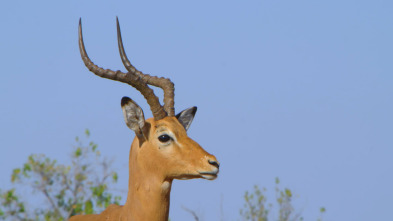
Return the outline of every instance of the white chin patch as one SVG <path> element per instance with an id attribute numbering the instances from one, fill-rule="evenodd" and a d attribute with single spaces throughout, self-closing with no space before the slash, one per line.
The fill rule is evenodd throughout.
<path id="1" fill-rule="evenodd" d="M 166 181 L 162 184 L 162 187 L 161 185 L 162 189 L 167 190 L 169 189 L 171 185 L 170 182 Z"/>
<path id="2" fill-rule="evenodd" d="M 209 180 L 213 180 L 217 178 L 217 175 L 211 175 L 206 174 L 202 175 L 203 178 Z"/>

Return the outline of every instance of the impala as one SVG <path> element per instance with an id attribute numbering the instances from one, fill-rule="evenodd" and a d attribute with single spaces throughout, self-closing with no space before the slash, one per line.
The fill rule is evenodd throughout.
<path id="1" fill-rule="evenodd" d="M 147 75 L 137 70 L 130 62 L 125 53 L 122 41 L 119 23 L 117 18 L 117 36 L 120 55 L 127 72 L 115 71 L 99 67 L 90 60 L 85 49 L 82 33 L 81 20 L 79 22 L 79 46 L 82 59 L 87 68 L 95 74 L 101 77 L 126 83 L 137 89 L 146 99 L 153 114 L 153 118 L 145 120 L 143 110 L 131 99 L 125 96 L 120 100 L 126 125 L 136 134 L 131 146 L 129 158 L 129 179 L 127 199 L 124 206 L 111 204 L 101 214 L 91 215 L 78 215 L 71 217 L 71 221 L 84 220 L 98 220 L 159 221 L 168 220 L 169 211 L 171 186 L 174 179 L 186 179 L 201 178 L 212 180 L 217 177 L 219 170 L 219 164 L 215 156 L 208 153 L 196 142 L 187 136 L 187 131 L 195 115 L 197 108 L 191 107 L 175 115 L 174 104 L 174 84 L 168 79 Z M 163 107 L 158 98 L 148 85 L 162 88 L 164 92 Z"/>

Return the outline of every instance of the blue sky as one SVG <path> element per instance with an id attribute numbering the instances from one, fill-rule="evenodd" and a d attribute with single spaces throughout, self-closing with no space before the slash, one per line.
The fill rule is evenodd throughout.
<path id="1" fill-rule="evenodd" d="M 292 1 L 110 1 L 6 1 L 0 8 L 0 59 L 2 71 L 0 85 L 0 149 L 0 188 L 10 187 L 9 177 L 13 168 L 21 166 L 31 153 L 42 153 L 66 163 L 75 136 L 82 134 L 85 128 L 89 128 L 95 141 L 105 156 L 115 159 L 114 166 L 120 173 L 119 188 L 126 189 L 128 180 L 127 164 L 129 147 L 134 135 L 124 124 L 120 106 L 121 96 L 131 96 L 145 111 L 145 115 L 151 116 L 146 103 L 138 92 L 126 85 L 96 77 L 86 69 L 80 57 L 77 42 L 78 17 L 82 17 L 86 48 L 91 59 L 102 67 L 124 70 L 117 49 L 115 17 L 119 15 L 125 49 L 133 64 L 143 72 L 171 78 L 175 85 L 175 104 L 177 112 L 193 105 L 198 106 L 198 112 L 188 134 L 221 162 L 220 178 L 212 182 L 204 180 L 175 181 L 172 189 L 170 218 L 175 221 L 193 219 L 181 206 L 196 210 L 203 220 L 219 220 L 221 201 L 225 220 L 238 220 L 244 192 L 256 184 L 268 188 L 270 200 L 274 198 L 274 177 L 280 177 L 283 187 L 290 187 L 298 196 L 295 204 L 307 220 L 316 220 L 320 206 L 328 208 L 324 220 L 385 220 L 391 216 L 393 176 L 393 40 L 393 2 L 380 0 L 372 1 L 312 1 L 308 0 Z"/>

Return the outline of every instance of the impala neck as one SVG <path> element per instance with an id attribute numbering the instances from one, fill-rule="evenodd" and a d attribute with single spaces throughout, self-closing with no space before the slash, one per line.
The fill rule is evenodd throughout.
<path id="1" fill-rule="evenodd" d="M 155 172 L 155 165 L 146 167 L 142 156 L 138 156 L 140 149 L 139 144 L 137 137 L 131 147 L 129 161 L 129 183 L 127 200 L 123 208 L 123 210 L 127 217 L 130 217 L 130 220 L 140 220 L 163 221 L 167 221 L 169 214 L 170 190 L 171 190 L 172 180 L 165 180 L 165 178 Z"/>

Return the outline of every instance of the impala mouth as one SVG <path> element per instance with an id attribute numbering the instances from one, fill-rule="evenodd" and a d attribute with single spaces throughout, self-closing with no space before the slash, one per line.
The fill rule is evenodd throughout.
<path id="1" fill-rule="evenodd" d="M 205 179 L 209 180 L 213 180 L 217 178 L 218 174 L 218 171 L 213 171 L 211 172 L 199 172 L 200 176 Z"/>

